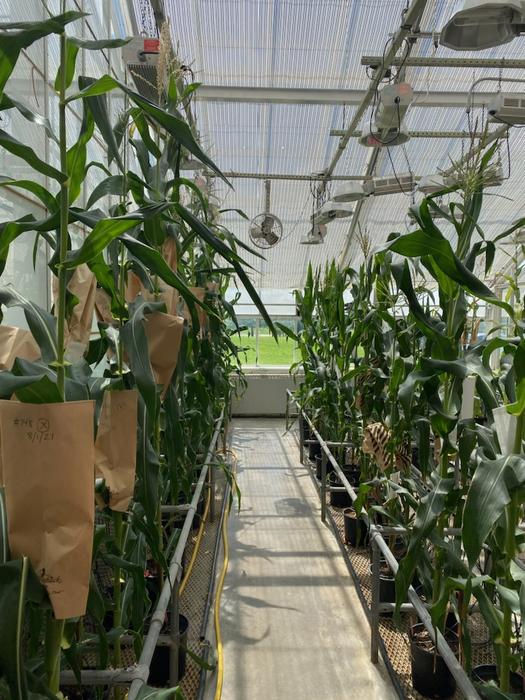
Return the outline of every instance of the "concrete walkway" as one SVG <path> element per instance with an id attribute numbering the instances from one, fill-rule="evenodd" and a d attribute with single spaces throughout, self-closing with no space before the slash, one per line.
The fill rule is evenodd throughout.
<path id="1" fill-rule="evenodd" d="M 283 420 L 241 419 L 233 423 L 233 446 L 239 458 L 238 481 L 242 493 L 241 512 L 232 511 L 229 524 L 231 558 L 222 598 L 221 613 L 225 661 L 223 700 L 345 700 L 392 699 L 397 697 L 383 666 L 374 667 L 369 660 L 369 628 L 349 574 L 331 529 L 320 522 L 320 502 L 309 474 L 299 462 L 297 444 L 292 435 L 283 436 Z"/>

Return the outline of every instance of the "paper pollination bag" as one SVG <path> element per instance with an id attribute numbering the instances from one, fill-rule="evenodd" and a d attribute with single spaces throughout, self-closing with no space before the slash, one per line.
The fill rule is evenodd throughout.
<path id="1" fill-rule="evenodd" d="M 78 302 L 73 309 L 66 328 L 66 347 L 68 351 L 68 358 L 73 361 L 80 359 L 83 355 L 89 343 L 91 334 L 97 293 L 96 277 L 85 263 L 76 268 L 68 284 L 68 290 L 78 298 Z M 53 292 L 55 303 L 58 295 L 58 280 L 55 276 L 53 280 Z"/>
<path id="2" fill-rule="evenodd" d="M 195 305 L 196 311 L 198 316 L 201 335 L 206 332 L 208 321 L 208 316 L 201 306 Z M 202 287 L 189 287 L 190 290 L 199 301 L 204 302 L 206 295 L 206 288 Z M 183 312 L 184 317 L 188 322 L 191 327 L 192 324 L 191 314 L 186 303 L 184 303 Z"/>
<path id="3" fill-rule="evenodd" d="M 30 361 L 35 361 L 41 357 L 40 349 L 31 332 L 17 327 L 5 325 L 0 325 L 0 370 L 11 370 L 16 358 L 19 358 Z"/>
<path id="4" fill-rule="evenodd" d="M 148 342 L 150 360 L 156 382 L 164 387 L 162 396 L 164 396 L 170 383 L 178 361 L 184 326 L 184 318 L 163 313 L 157 312 L 145 315 L 145 331 Z"/>
<path id="5" fill-rule="evenodd" d="M 0 447 L 3 469 L 8 527 L 9 546 L 13 559 L 27 555 L 48 592 L 56 619 L 64 619 L 80 616 L 85 613 L 89 589 L 94 523 L 94 401 L 87 401 L 45 404 L 30 404 L 13 401 L 0 401 Z"/>
<path id="6" fill-rule="evenodd" d="M 111 325 L 115 322 L 111 310 L 111 298 L 103 288 L 97 288 L 95 295 L 95 312 L 97 321 Z"/>
<path id="7" fill-rule="evenodd" d="M 133 390 L 119 390 L 117 391 L 106 391 L 104 394 L 95 444 L 95 463 L 96 475 L 104 478 L 107 487 L 110 493 L 109 506 L 113 511 L 126 512 L 134 492 L 136 465 L 137 421 L 137 392 Z"/>

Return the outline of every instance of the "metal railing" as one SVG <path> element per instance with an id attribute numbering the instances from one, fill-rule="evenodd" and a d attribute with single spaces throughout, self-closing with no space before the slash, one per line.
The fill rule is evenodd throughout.
<path id="1" fill-rule="evenodd" d="M 382 556 L 394 575 L 396 574 L 399 566 L 397 560 L 384 539 L 382 534 L 407 533 L 407 528 L 382 526 L 371 523 L 364 509 L 360 515 L 367 525 L 372 552 L 372 597 L 370 611 L 371 643 L 371 660 L 374 664 L 378 663 L 380 633 L 379 628 L 380 612 L 394 610 L 395 603 L 380 603 L 380 565 Z M 326 491 L 341 490 L 341 487 L 326 486 L 327 464 L 330 464 L 353 503 L 357 498 L 357 494 L 330 450 L 329 445 L 333 444 L 323 439 L 291 391 L 287 389 L 286 408 L 285 415 L 288 429 L 290 417 L 290 403 L 295 404 L 298 410 L 299 424 L 299 439 L 300 461 L 304 464 L 304 446 L 312 442 L 304 440 L 304 418 L 321 449 L 322 461 L 320 494 L 321 502 L 321 520 L 326 522 Z M 460 689 L 468 700 L 480 700 L 480 697 L 468 676 L 440 631 L 433 626 L 431 618 L 426 606 L 414 588 L 410 586 L 408 592 L 409 603 L 401 606 L 401 611 L 412 611 L 416 613 L 451 673 Z M 449 528 L 443 532 L 452 537 L 461 533 L 457 528 Z M 334 443 L 339 447 L 350 443 Z"/>
<path id="2" fill-rule="evenodd" d="M 186 512 L 184 523 L 155 610 L 150 619 L 150 624 L 138 662 L 130 668 L 121 668 L 106 670 L 82 670 L 80 674 L 80 684 L 88 686 L 106 685 L 111 686 L 130 686 L 127 700 L 136 700 L 141 689 L 147 682 L 154 652 L 159 643 L 170 647 L 169 677 L 171 687 L 177 686 L 179 682 L 178 674 L 179 630 L 178 626 L 179 614 L 179 589 L 182 572 L 182 558 L 191 531 L 192 523 L 208 473 L 210 477 L 207 485 L 210 490 L 210 505 L 215 501 L 215 487 L 214 470 L 210 469 L 225 416 L 224 408 L 218 418 L 209 447 L 191 502 L 182 506 L 166 507 L 169 512 Z M 77 676 L 74 671 L 61 671 L 60 678 L 61 685 L 73 686 L 78 684 Z M 165 622 L 168 606 L 170 610 L 170 619 L 171 623 L 169 636 L 160 635 Z M 210 508 L 210 520 L 213 520 L 213 512 Z"/>

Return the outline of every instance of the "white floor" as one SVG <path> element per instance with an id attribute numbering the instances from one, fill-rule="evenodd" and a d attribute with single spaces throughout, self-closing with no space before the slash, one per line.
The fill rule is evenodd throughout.
<path id="1" fill-rule="evenodd" d="M 321 523 L 319 499 L 309 474 L 299 462 L 297 444 L 292 435 L 283 436 L 283 420 L 239 419 L 233 425 L 233 446 L 239 458 L 238 481 L 242 494 L 241 511 L 233 510 L 229 520 L 230 563 L 222 598 L 221 615 L 225 664 L 222 700 L 304 700 L 392 699 L 397 697 L 382 663 L 374 668 L 369 659 L 369 627 L 332 530 Z M 210 686 L 208 698 L 213 698 L 213 690 Z"/>

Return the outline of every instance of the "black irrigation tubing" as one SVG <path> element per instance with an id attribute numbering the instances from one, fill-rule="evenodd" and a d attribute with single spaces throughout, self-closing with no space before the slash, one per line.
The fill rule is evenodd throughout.
<path id="1" fill-rule="evenodd" d="M 217 422 L 192 500 L 189 506 L 177 545 L 169 567 L 169 572 L 166 578 L 155 610 L 151 618 L 149 630 L 145 638 L 141 654 L 137 664 L 129 668 L 105 670 L 85 670 L 80 672 L 80 684 L 89 686 L 106 685 L 110 686 L 131 684 L 128 695 L 128 700 L 136 700 L 140 690 L 147 682 L 150 670 L 150 666 L 172 596 L 174 590 L 178 593 L 178 584 L 182 569 L 181 564 L 184 551 L 191 529 L 192 522 L 208 471 L 214 455 L 216 445 L 222 426 L 225 412 L 223 408 Z M 78 679 L 73 671 L 63 671 L 60 675 L 61 685 L 78 685 Z"/>
<path id="2" fill-rule="evenodd" d="M 416 613 L 426 629 L 431 639 L 456 681 L 458 686 L 469 700 L 480 700 L 480 696 L 475 689 L 470 679 L 462 667 L 440 631 L 434 628 L 429 614 L 415 590 L 410 586 L 408 593 L 408 597 L 413 606 Z M 325 442 L 291 391 L 287 390 L 288 399 L 292 399 L 300 411 L 300 415 L 305 417 L 323 452 L 339 478 L 353 502 L 357 499 L 357 495 L 353 488 L 348 481 L 341 468 L 331 453 Z M 392 572 L 397 573 L 398 563 L 381 534 L 382 529 L 370 522 L 364 510 L 362 516 L 369 528 L 370 538 L 373 547 L 377 547 L 385 559 Z M 322 483 L 321 488 L 322 499 L 325 497 L 325 490 Z M 372 636 L 377 635 L 378 631 L 372 626 Z M 371 619 L 374 619 L 374 611 L 371 611 Z"/>

